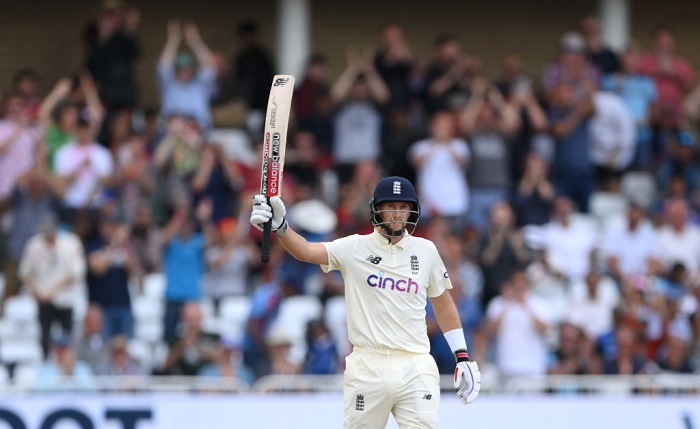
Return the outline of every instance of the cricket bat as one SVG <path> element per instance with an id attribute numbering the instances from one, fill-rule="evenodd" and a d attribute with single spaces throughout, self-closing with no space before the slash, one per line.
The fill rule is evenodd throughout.
<path id="1" fill-rule="evenodd" d="M 271 197 L 281 196 L 286 143 L 287 139 L 287 131 L 295 80 L 292 75 L 274 75 L 267 106 L 265 121 L 262 160 L 260 194 L 266 196 L 268 203 Z M 269 262 L 271 239 L 271 220 L 264 225 L 261 252 L 261 261 L 265 263 Z"/>

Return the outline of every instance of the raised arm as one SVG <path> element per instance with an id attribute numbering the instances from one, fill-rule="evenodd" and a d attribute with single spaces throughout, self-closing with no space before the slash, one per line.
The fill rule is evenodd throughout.
<path id="1" fill-rule="evenodd" d="M 340 103 L 346 98 L 354 82 L 361 70 L 360 61 L 361 63 L 361 54 L 356 50 L 348 49 L 346 53 L 347 65 L 345 69 L 333 85 L 330 91 L 330 96 L 334 103 Z"/>
<path id="2" fill-rule="evenodd" d="M 50 93 L 45 97 L 40 106 L 38 114 L 39 119 L 43 126 L 48 126 L 52 121 L 52 112 L 59 102 L 71 93 L 72 83 L 71 78 L 61 78 L 54 86 Z"/>
<path id="3" fill-rule="evenodd" d="M 182 34 L 179 21 L 175 20 L 170 20 L 167 29 L 168 36 L 166 42 L 160 55 L 159 62 L 159 67 L 172 67 L 176 57 L 178 48 L 182 38 Z"/>
<path id="4" fill-rule="evenodd" d="M 193 22 L 189 22 L 184 25 L 183 29 L 185 40 L 195 55 L 201 66 L 212 67 L 214 66 L 214 58 L 210 50 L 201 37 L 197 26 Z"/>

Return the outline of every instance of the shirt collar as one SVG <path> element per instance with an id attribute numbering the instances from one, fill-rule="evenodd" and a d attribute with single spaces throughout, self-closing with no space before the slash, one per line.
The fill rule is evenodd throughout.
<path id="1" fill-rule="evenodd" d="M 371 235 L 372 240 L 377 244 L 381 246 L 392 246 L 388 241 L 387 237 L 386 237 L 379 232 L 376 227 Z M 411 235 L 404 229 L 404 234 L 401 240 L 394 245 L 395 246 L 400 249 L 404 249 L 407 243 L 407 237 Z"/>

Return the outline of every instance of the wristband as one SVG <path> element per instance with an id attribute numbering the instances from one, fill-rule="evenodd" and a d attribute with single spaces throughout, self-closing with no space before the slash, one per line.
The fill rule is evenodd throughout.
<path id="1" fill-rule="evenodd" d="M 274 231 L 277 237 L 282 237 L 286 234 L 288 227 L 288 222 L 285 217 L 284 217 L 282 222 L 278 229 Z"/>
<path id="2" fill-rule="evenodd" d="M 459 350 L 467 351 L 467 347 L 463 329 L 454 329 L 444 333 L 444 336 L 452 352 L 455 353 Z"/>

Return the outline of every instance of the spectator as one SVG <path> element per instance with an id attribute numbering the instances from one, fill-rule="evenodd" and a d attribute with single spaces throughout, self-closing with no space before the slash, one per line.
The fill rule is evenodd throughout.
<path id="1" fill-rule="evenodd" d="M 607 263 L 611 275 L 620 283 L 630 276 L 637 275 L 646 275 L 657 272 L 659 260 L 658 245 L 658 235 L 653 226 L 645 216 L 643 208 L 632 201 L 628 207 L 626 218 L 621 222 L 611 222 L 606 228 L 602 245 L 602 253 Z"/>
<path id="2" fill-rule="evenodd" d="M 118 334 L 110 339 L 108 347 L 109 351 L 109 358 L 107 363 L 99 372 L 100 375 L 121 377 L 128 376 L 145 376 L 147 373 L 146 369 L 135 359 L 130 354 L 128 348 L 128 339 L 125 335 Z"/>
<path id="3" fill-rule="evenodd" d="M 103 312 L 104 326 L 103 333 L 106 341 L 117 335 L 124 335 L 129 338 L 133 337 L 134 331 L 134 320 L 131 306 L 130 285 L 130 280 L 139 277 L 139 265 L 130 242 L 129 233 L 129 228 L 122 216 L 115 214 L 103 215 L 99 222 L 99 229 L 97 238 L 86 246 L 86 250 L 88 265 L 88 273 L 87 280 L 89 301 L 99 306 Z"/>
<path id="4" fill-rule="evenodd" d="M 289 356 L 292 345 L 292 341 L 287 329 L 283 326 L 278 324 L 272 327 L 266 336 L 265 342 L 270 360 L 270 374 L 275 375 L 290 375 L 299 374 L 302 369 L 299 365 L 291 360 Z"/>
<path id="5" fill-rule="evenodd" d="M 329 91 L 328 78 L 328 69 L 327 58 L 322 54 L 313 54 L 308 60 L 304 74 L 302 78 L 295 88 L 292 104 L 297 123 L 301 127 L 313 116 L 316 111 L 320 96 Z"/>
<path id="6" fill-rule="evenodd" d="M 329 328 L 320 320 L 315 320 L 308 323 L 306 336 L 307 346 L 307 350 L 303 367 L 303 373 L 307 374 L 328 375 L 337 373 L 340 366 L 338 351 L 334 340 L 330 333 Z"/>
<path id="7" fill-rule="evenodd" d="M 573 324 L 568 323 L 564 323 L 559 326 L 558 341 L 558 345 L 553 354 L 553 360 L 548 369 L 547 373 L 553 375 L 587 375 L 600 373 L 601 369 L 601 361 L 599 356 L 588 353 L 586 349 L 591 341 L 588 339 L 580 328 Z"/>
<path id="8" fill-rule="evenodd" d="M 635 122 L 627 107 L 620 96 L 614 93 L 598 91 L 593 94 L 593 100 L 595 107 L 595 112 L 590 121 L 589 130 L 592 162 L 595 166 L 598 185 L 598 189 L 610 192 L 618 192 L 620 188 L 620 180 L 622 175 L 632 163 L 636 149 Z"/>
<path id="9" fill-rule="evenodd" d="M 628 375 L 649 373 L 649 361 L 644 355 L 643 346 L 638 335 L 630 327 L 624 326 L 620 326 L 615 332 L 616 354 L 605 359 L 603 365 L 603 373 L 607 375 Z"/>
<path id="10" fill-rule="evenodd" d="M 201 149 L 201 154 L 197 168 L 190 182 L 190 187 L 193 193 L 195 202 L 206 198 L 212 202 L 212 221 L 216 222 L 232 216 L 237 212 L 238 206 L 239 192 L 244 182 L 243 173 L 237 166 L 235 162 L 230 161 L 225 155 L 220 144 L 210 143 L 204 145 Z"/>
<path id="11" fill-rule="evenodd" d="M 246 325 L 242 348 L 244 365 L 250 370 L 255 380 L 272 372 L 272 358 L 267 346 L 267 340 L 274 322 L 278 314 L 281 303 L 285 297 L 291 296 L 297 292 L 291 280 L 282 275 L 277 275 L 275 280 L 258 286 L 251 295 L 251 307 Z"/>
<path id="12" fill-rule="evenodd" d="M 65 146 L 77 138 L 80 118 L 85 122 L 84 128 L 90 129 L 88 135 L 91 141 L 97 133 L 102 123 L 103 115 L 103 108 L 93 80 L 87 72 L 81 72 L 77 77 L 60 79 L 41 103 L 38 113 L 38 118 L 44 130 L 44 137 L 46 141 L 47 161 L 50 170 L 55 171 L 55 156 L 59 149 Z M 76 93 L 81 93 L 84 99 L 84 107 L 76 97 Z"/>
<path id="13" fill-rule="evenodd" d="M 36 162 L 41 160 L 41 155 L 43 148 L 41 144 L 41 131 L 32 117 L 26 100 L 18 95 L 10 95 L 5 102 L 5 115 L 0 121 L 0 170 L 2 174 L 0 178 L 0 204 L 6 201 L 10 196 L 19 178 L 34 166 Z"/>
<path id="14" fill-rule="evenodd" d="M 189 302 L 182 306 L 182 322 L 177 332 L 169 341 L 170 348 L 164 367 L 167 374 L 175 375 L 196 376 L 204 366 L 215 362 L 218 355 L 219 341 L 218 335 L 205 332 L 202 325 L 203 321 L 202 309 L 197 302 Z"/>
<path id="15" fill-rule="evenodd" d="M 549 327 L 546 310 L 530 292 L 527 278 L 524 272 L 517 270 L 512 273 L 503 289 L 502 295 L 491 301 L 486 309 L 486 338 L 494 338 L 496 347 L 495 362 L 500 374 L 503 385 L 512 377 L 524 375 L 535 376 L 546 374 L 548 362 L 546 336 Z"/>
<path id="16" fill-rule="evenodd" d="M 238 50 L 233 60 L 233 70 L 236 80 L 244 92 L 243 96 L 250 110 L 248 121 L 249 131 L 254 135 L 262 135 L 262 130 L 261 126 L 264 122 L 264 117 L 269 95 L 270 85 L 275 73 L 275 67 L 265 47 L 261 44 L 259 36 L 260 30 L 258 23 L 252 20 L 243 20 L 236 29 L 236 34 L 238 41 Z"/>
<path id="17" fill-rule="evenodd" d="M 433 61 L 428 66 L 425 77 L 426 107 L 427 113 L 431 118 L 437 111 L 449 109 L 453 106 L 461 106 L 465 105 L 470 95 L 469 83 L 474 71 L 473 69 L 474 63 L 473 59 L 466 56 L 463 52 L 461 42 L 454 36 L 447 33 L 438 37 L 434 44 L 435 56 Z"/>
<path id="18" fill-rule="evenodd" d="M 362 161 L 378 161 L 382 155 L 382 146 L 381 142 L 383 121 L 382 116 L 382 109 L 389 100 L 390 94 L 383 81 L 376 71 L 367 52 L 360 52 L 350 49 L 347 53 L 347 67 L 332 86 L 330 95 L 337 107 L 334 117 L 334 129 L 333 158 L 339 169 L 339 177 L 341 182 L 347 181 L 355 165 Z"/>
<path id="19" fill-rule="evenodd" d="M 700 268 L 700 228 L 689 221 L 688 216 L 688 205 L 683 199 L 667 199 L 664 205 L 664 211 L 666 223 L 659 230 L 658 253 L 660 257 L 663 269 L 668 269 L 674 262 L 682 262 L 688 270 L 690 275 L 696 275 Z"/>
<path id="20" fill-rule="evenodd" d="M 467 167 L 471 156 L 469 147 L 463 139 L 454 137 L 456 130 L 456 121 L 454 115 L 447 111 L 440 111 L 433 116 L 430 125 L 430 136 L 426 139 L 416 142 L 411 148 L 408 154 L 409 159 L 416 170 L 418 179 L 417 186 L 423 209 L 421 214 L 426 217 L 436 216 L 447 217 L 450 222 L 452 230 L 457 233 L 464 227 L 469 206 L 469 188 L 466 176 Z"/>
<path id="21" fill-rule="evenodd" d="M 492 299 L 501 294 L 501 290 L 513 272 L 517 271 L 528 262 L 528 255 L 524 245 L 522 233 L 514 227 L 514 216 L 511 208 L 506 202 L 497 202 L 491 206 L 489 225 L 484 231 L 479 246 L 479 265 L 482 271 L 484 280 L 484 288 L 482 296 L 482 305 L 484 309 Z"/>
<path id="22" fill-rule="evenodd" d="M 123 211 L 128 222 L 133 221 L 141 201 L 152 199 L 157 189 L 157 183 L 156 170 L 151 160 L 144 134 L 135 132 L 130 132 L 126 139 L 118 143 L 114 151 L 116 184 L 119 192 L 120 210 Z"/>
<path id="23" fill-rule="evenodd" d="M 39 89 L 40 81 L 39 76 L 33 68 L 22 68 L 13 75 L 10 93 L 12 95 L 18 95 L 23 98 L 27 105 L 29 110 L 30 116 L 33 120 L 37 119 L 38 112 L 41 102 L 41 98 L 39 95 Z"/>
<path id="24" fill-rule="evenodd" d="M 391 95 L 390 100 L 391 105 L 407 108 L 413 97 L 415 90 L 417 73 L 419 66 L 419 61 L 412 51 L 405 36 L 404 30 L 400 24 L 392 22 L 384 25 L 381 30 L 381 45 L 374 56 L 374 66 L 378 73 L 384 81 Z"/>
<path id="25" fill-rule="evenodd" d="M 249 291 L 249 275 L 250 269 L 259 259 L 259 251 L 247 235 L 247 231 L 242 231 L 236 219 L 226 218 L 218 221 L 218 230 L 212 243 L 206 250 L 205 255 L 207 269 L 203 279 L 204 290 L 207 296 L 213 299 L 214 307 L 218 310 L 220 301 L 229 296 L 246 296 Z"/>
<path id="26" fill-rule="evenodd" d="M 38 303 L 39 310 L 38 315 L 41 328 L 41 341 L 44 357 L 48 357 L 52 328 L 55 322 L 59 323 L 64 334 L 71 335 L 73 327 L 73 308 L 77 302 L 84 278 L 86 266 L 83 247 L 78 237 L 71 232 L 59 230 L 55 218 L 48 216 L 40 221 L 37 234 L 30 239 L 25 248 L 20 264 L 20 275 L 27 290 Z"/>
<path id="27" fill-rule="evenodd" d="M 519 54 L 510 54 L 504 57 L 501 76 L 496 83 L 496 86 L 520 119 L 520 123 L 510 141 L 510 171 L 512 182 L 517 185 L 523 175 L 527 156 L 530 152 L 535 151 L 537 138 L 541 138 L 548 128 L 548 122 L 547 115 L 538 98 L 538 89 L 532 78 L 524 72 L 523 60 Z"/>
<path id="28" fill-rule="evenodd" d="M 565 84 L 570 88 L 572 99 L 580 102 L 588 98 L 592 88 L 597 86 L 600 80 L 600 71 L 589 62 L 586 56 L 586 43 L 582 36 L 574 31 L 563 34 L 559 42 L 559 55 L 556 61 L 547 65 L 543 71 L 542 80 L 542 85 L 546 98 L 551 102 L 555 102 L 558 97 L 557 93 L 560 86 Z"/>
<path id="29" fill-rule="evenodd" d="M 579 211 L 586 213 L 589 208 L 589 198 L 595 187 L 595 180 L 593 163 L 591 157 L 591 146 L 589 124 L 590 118 L 594 112 L 595 107 L 590 94 L 576 96 L 574 87 L 569 84 L 561 83 L 551 88 L 551 100 L 549 115 L 552 134 L 555 139 L 555 151 L 552 166 L 552 173 L 555 185 L 559 193 L 567 196 L 575 202 Z"/>
<path id="30" fill-rule="evenodd" d="M 113 183 L 114 163 L 111 152 L 94 141 L 90 123 L 86 120 L 80 117 L 78 124 L 76 140 L 62 147 L 56 152 L 54 165 L 57 176 L 64 190 L 63 197 L 63 206 L 61 212 L 61 222 L 74 228 L 80 212 L 87 212 L 89 219 L 94 220 L 101 206 L 105 203 L 106 189 Z"/>
<path id="31" fill-rule="evenodd" d="M 370 212 L 369 203 L 372 198 L 375 185 L 381 178 L 381 168 L 374 162 L 364 162 L 358 164 L 355 168 L 352 180 L 346 183 L 340 185 L 336 212 L 339 225 L 338 232 L 346 230 L 348 234 L 366 230 L 371 227 L 369 220 Z"/>
<path id="32" fill-rule="evenodd" d="M 166 342 L 172 342 L 183 311 L 183 307 L 187 302 L 200 300 L 202 296 L 201 280 L 205 270 L 204 251 L 207 244 L 212 240 L 214 227 L 211 221 L 212 204 L 208 200 L 204 200 L 197 206 L 194 216 L 188 212 L 187 206 L 179 207 L 162 231 L 161 238 L 163 249 L 163 266 L 166 278 L 165 296 L 166 300 L 166 310 L 164 316 L 164 338 Z M 202 225 L 203 232 L 196 232 L 196 221 Z"/>
<path id="33" fill-rule="evenodd" d="M 568 321 L 583 330 L 586 336 L 596 341 L 600 337 L 614 329 L 613 311 L 618 307 L 620 300 L 620 295 L 617 287 L 610 277 L 604 276 L 595 268 L 591 268 L 584 279 L 572 282 L 570 288 L 570 301 L 568 315 Z"/>
<path id="34" fill-rule="evenodd" d="M 585 41 L 586 49 L 586 55 L 591 64 L 597 67 L 602 74 L 616 73 L 620 68 L 620 61 L 617 54 L 607 47 L 603 41 L 599 18 L 596 16 L 586 16 L 581 23 L 581 30 Z"/>
<path id="35" fill-rule="evenodd" d="M 660 118 L 665 118 L 671 127 L 677 127 L 681 125 L 682 113 L 682 104 L 685 97 L 694 87 L 696 80 L 695 72 L 689 62 L 676 53 L 676 34 L 672 28 L 665 26 L 657 26 L 652 33 L 652 51 L 642 56 L 639 65 L 640 71 L 654 79 L 658 93 L 659 110 Z"/>
<path id="36" fill-rule="evenodd" d="M 682 178 L 685 184 L 685 197 L 689 199 L 692 205 L 697 207 L 700 202 L 700 168 L 698 164 L 700 161 L 700 148 L 693 134 L 685 130 L 668 132 L 664 134 L 664 145 L 665 149 L 664 153 L 659 161 L 656 173 L 659 186 L 663 189 L 668 189 L 673 177 L 678 177 Z"/>
<path id="37" fill-rule="evenodd" d="M 554 201 L 556 194 L 554 186 L 548 178 L 548 166 L 541 156 L 535 152 L 532 152 L 526 157 L 524 173 L 517 186 L 513 199 L 513 205 L 516 216 L 516 225 L 521 227 L 531 225 L 535 225 L 539 226 L 544 225 L 550 221 Z"/>
<path id="38" fill-rule="evenodd" d="M 200 164 L 204 143 L 204 139 L 198 123 L 192 119 L 175 114 L 168 117 L 166 133 L 158 143 L 153 158 L 153 164 L 157 170 L 158 188 L 154 196 L 157 198 L 156 203 L 167 206 L 180 204 L 184 201 L 193 198 L 192 180 Z"/>
<path id="39" fill-rule="evenodd" d="M 233 336 L 224 336 L 221 340 L 220 345 L 217 349 L 219 354 L 214 363 L 206 364 L 199 370 L 198 376 L 203 377 L 208 377 L 223 378 L 225 384 L 227 380 L 233 379 L 246 385 L 251 385 L 254 381 L 249 371 L 242 365 L 241 358 L 241 339 Z"/>
<path id="40" fill-rule="evenodd" d="M 496 202 L 506 200 L 512 185 L 510 170 L 510 142 L 520 124 L 516 112 L 505 100 L 495 86 L 473 85 L 474 92 L 459 118 L 461 131 L 466 135 L 470 146 L 471 164 L 468 173 L 470 188 L 469 220 L 471 225 L 479 230 L 487 228 L 489 208 Z"/>
<path id="41" fill-rule="evenodd" d="M 37 387 L 54 391 L 58 390 L 73 391 L 78 388 L 87 388 L 94 387 L 94 374 L 87 363 L 77 359 L 75 350 L 71 343 L 70 335 L 66 333 L 58 333 L 53 335 L 50 342 L 51 352 L 49 357 L 38 370 L 37 375 Z"/>
<path id="42" fill-rule="evenodd" d="M 593 253 L 596 247 L 596 239 L 595 232 L 584 223 L 575 221 L 572 217 L 573 209 L 571 200 L 566 197 L 558 197 L 554 204 L 554 218 L 543 228 L 543 249 L 545 253 L 545 261 L 549 270 L 559 277 L 567 281 L 582 279 L 588 272 L 592 261 Z"/>
<path id="43" fill-rule="evenodd" d="M 168 37 L 159 58 L 158 69 L 158 74 L 161 93 L 161 117 L 168 118 L 174 115 L 181 115 L 195 119 L 201 129 L 208 129 L 211 125 L 210 98 L 215 76 L 214 59 L 209 49 L 200 36 L 197 26 L 193 23 L 187 23 L 182 26 L 177 20 L 171 20 L 168 24 Z M 183 36 L 194 56 L 186 52 L 177 53 Z M 195 58 L 198 63 L 199 69 L 195 62 Z"/>
<path id="44" fill-rule="evenodd" d="M 77 337 L 75 348 L 77 360 L 86 362 L 89 366 L 94 374 L 98 373 L 107 365 L 108 355 L 107 342 L 104 335 L 104 330 L 102 310 L 96 305 L 91 305 L 87 308 L 82 325 L 82 331 Z"/>
<path id="45" fill-rule="evenodd" d="M 693 364 L 690 360 L 690 349 L 691 339 L 688 331 L 676 330 L 670 332 L 666 340 L 664 347 L 660 350 L 656 359 L 656 363 L 661 371 L 671 373 L 693 374 L 694 370 Z"/>
<path id="46" fill-rule="evenodd" d="M 100 98 L 104 103 L 107 113 L 103 126 L 103 132 L 99 141 L 108 146 L 112 143 L 109 139 L 109 135 L 105 131 L 109 129 L 116 116 L 120 114 L 130 117 L 132 111 L 138 104 L 138 88 L 134 69 L 137 61 L 141 55 L 141 46 L 138 34 L 140 19 L 140 12 L 134 8 L 129 8 L 119 0 L 104 0 L 101 5 L 96 19 L 87 26 L 83 35 L 86 48 L 85 66 L 90 72 L 94 79 L 98 89 Z"/>
<path id="47" fill-rule="evenodd" d="M 656 103 L 658 95 L 655 83 L 649 76 L 642 74 L 640 67 L 641 52 L 633 45 L 629 45 L 625 50 L 622 57 L 622 68 L 618 72 L 605 75 L 602 80 L 602 90 L 614 92 L 620 96 L 625 104 L 635 123 L 635 144 L 634 167 L 648 171 L 652 166 L 652 120 L 656 114 L 657 107 Z"/>
<path id="48" fill-rule="evenodd" d="M 2 299 L 3 305 L 7 298 L 16 295 L 20 292 L 21 284 L 18 269 L 27 242 L 38 232 L 37 227 L 42 219 L 48 216 L 56 216 L 61 203 L 56 195 L 50 189 L 44 168 L 40 166 L 31 170 L 20 178 L 9 200 L 9 213 L 11 224 L 7 234 L 6 250 L 4 257 L 3 269 L 5 281 L 5 287 Z M 0 313 L 4 306 L 0 305 Z"/>
<path id="49" fill-rule="evenodd" d="M 160 240 L 160 232 L 153 218 L 152 210 L 148 202 L 143 202 L 138 205 L 135 217 L 131 226 L 131 233 L 130 233 L 132 248 L 136 256 L 136 260 L 139 265 L 138 272 L 143 275 L 156 272 L 160 272 L 162 267 L 161 260 L 162 257 L 159 246 Z"/>

